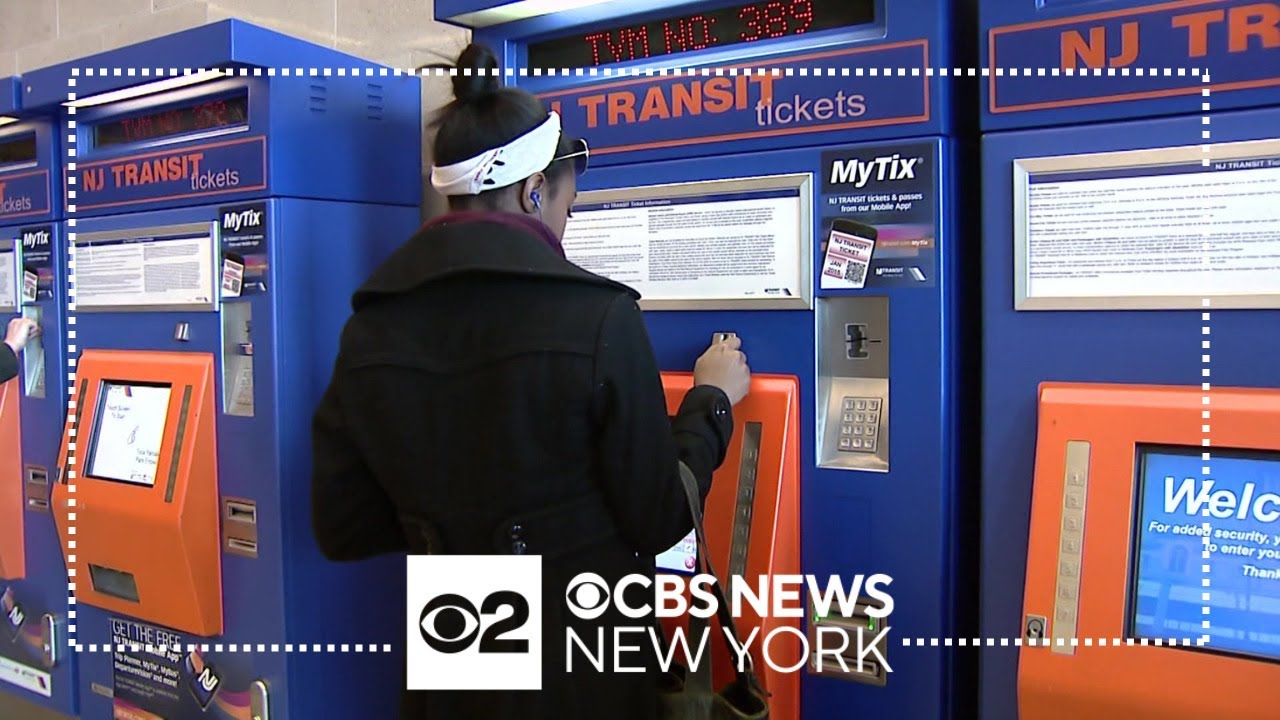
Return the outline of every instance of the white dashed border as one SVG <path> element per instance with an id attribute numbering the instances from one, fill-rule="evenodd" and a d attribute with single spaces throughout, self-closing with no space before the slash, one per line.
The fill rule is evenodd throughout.
<path id="1" fill-rule="evenodd" d="M 1207 480 L 1211 472 L 1211 415 L 1210 404 L 1211 380 L 1210 376 L 1211 350 L 1211 318 L 1210 299 L 1205 297 L 1202 301 L 1202 393 L 1202 477 Z M 1210 549 L 1212 528 L 1208 504 L 1202 514 L 1207 520 L 1201 525 L 1204 533 L 1202 555 L 1202 634 L 1196 644 L 1202 647 L 1210 641 L 1211 585 Z M 1206 85 L 1202 91 L 1202 126 L 1202 149 L 1204 154 L 1202 165 L 1208 167 L 1211 163 L 1211 142 L 1210 114 L 1211 102 L 1210 77 L 1207 72 L 1202 79 Z M 1209 261 L 1207 243 L 1202 243 L 1202 263 L 1207 265 Z"/>
<path id="2" fill-rule="evenodd" d="M 650 69 L 580 68 L 548 69 L 508 68 L 487 73 L 480 69 L 473 74 L 513 77 L 695 77 L 752 75 L 781 77 L 921 77 L 1103 77 L 1201 77 L 1206 86 L 1202 91 L 1204 165 L 1209 165 L 1209 74 L 1201 68 L 1115 68 L 1071 69 L 1049 68 L 884 68 L 734 67 L 730 68 Z M 76 482 L 76 381 L 75 218 L 77 137 L 76 108 L 68 105 L 66 170 L 67 270 L 68 412 L 66 430 L 69 439 L 67 461 L 68 520 L 67 563 L 68 589 L 68 644 L 78 652 L 168 651 L 183 652 L 184 646 L 158 646 L 138 644 L 80 644 L 76 638 L 76 539 Z M 472 69 L 440 68 L 399 69 L 383 68 L 245 68 L 212 70 L 184 68 L 74 68 L 68 80 L 68 103 L 77 99 L 76 82 L 78 77 L 169 77 L 219 73 L 224 77 L 318 77 L 373 77 L 402 76 L 441 77 L 472 76 Z M 907 638 L 902 638 L 903 647 L 966 647 L 1077 646 L 1191 646 L 1192 639 L 1072 638 L 1043 639 L 1005 638 Z M 391 644 L 201 644 L 186 644 L 185 652 L 330 653 L 391 653 Z M 1204 298 L 1203 327 L 1203 415 L 1204 476 L 1209 474 L 1209 339 L 1209 300 Z M 1204 522 L 1203 636 L 1195 642 L 1202 646 L 1209 641 L 1209 522 Z"/>

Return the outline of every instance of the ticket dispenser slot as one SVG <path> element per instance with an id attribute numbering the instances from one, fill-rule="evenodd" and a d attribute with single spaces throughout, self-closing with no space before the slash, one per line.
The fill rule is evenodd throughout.
<path id="1" fill-rule="evenodd" d="M 22 360 L 25 396 L 42 400 L 46 395 L 46 355 L 44 350 L 43 333 L 30 337 L 22 354 Z M 22 311 L 22 316 L 36 323 L 36 327 L 43 328 L 43 308 L 39 306 L 23 306 Z"/>
<path id="2" fill-rule="evenodd" d="M 223 359 L 223 411 L 228 415 L 242 417 L 253 417 L 255 413 L 254 392 L 254 361 L 252 335 L 252 306 L 249 301 L 226 301 L 222 307 Z"/>
<path id="3" fill-rule="evenodd" d="M 24 524 L 24 486 L 21 480 L 21 427 L 19 419 L 19 384 L 16 378 L 0 385 L 0 579 L 17 580 L 25 578 L 25 558 L 26 554 Z"/>
<path id="4" fill-rule="evenodd" d="M 705 502 L 704 521 L 713 567 L 723 580 L 734 574 L 751 580 L 763 576 L 800 574 L 799 517 L 799 380 L 793 376 L 753 375 L 748 395 L 733 409 L 735 430 L 725 461 L 715 474 L 712 489 Z M 751 660 L 767 692 L 771 718 L 799 718 L 800 676 L 796 673 L 779 673 L 774 668 L 799 667 L 804 661 L 799 618 L 761 617 L 744 604 L 741 619 L 735 621 L 742 643 L 754 633 L 756 654 Z M 669 415 L 674 415 L 693 384 L 689 373 L 662 373 Z M 716 688 L 731 680 L 734 660 L 724 642 L 708 643 Z M 771 637 L 768 663 L 758 652 L 760 638 Z M 708 621 L 716 637 L 724 637 L 714 618 Z M 676 625 L 664 619 L 669 638 Z M 712 342 L 724 339 L 719 332 Z M 785 639 L 794 638 L 794 647 Z"/>
<path id="5" fill-rule="evenodd" d="M 881 687 L 886 686 L 888 675 L 884 665 L 889 662 L 888 653 L 889 644 L 886 618 L 873 617 L 868 610 L 872 608 L 883 609 L 883 603 L 861 595 L 850 615 L 821 615 L 811 599 L 810 620 L 807 634 L 811 653 L 808 664 L 808 671 L 813 674 Z M 833 603 L 829 610 L 839 611 L 838 605 Z"/>
<path id="6" fill-rule="evenodd" d="M 818 393 L 819 466 L 826 468 L 887 472 L 889 468 L 889 334 L 888 297 L 826 297 L 817 299 Z"/>
<path id="7" fill-rule="evenodd" d="M 60 476 L 52 491 L 55 521 L 69 568 L 77 568 L 76 601 L 207 638 L 223 632 L 222 591 L 215 419 L 217 415 L 213 354 L 197 353 L 85 350 L 78 363 L 75 462 L 71 462 L 65 438 L 59 456 Z M 68 511 L 75 499 L 74 535 L 70 534 Z M 131 440 L 135 453 L 123 454 L 117 451 Z"/>

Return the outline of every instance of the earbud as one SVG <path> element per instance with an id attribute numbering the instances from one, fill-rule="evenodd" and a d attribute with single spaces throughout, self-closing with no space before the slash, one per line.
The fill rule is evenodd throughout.
<path id="1" fill-rule="evenodd" d="M 531 193 L 530 198 L 533 204 L 536 208 L 540 210 L 540 193 L 536 190 Z"/>

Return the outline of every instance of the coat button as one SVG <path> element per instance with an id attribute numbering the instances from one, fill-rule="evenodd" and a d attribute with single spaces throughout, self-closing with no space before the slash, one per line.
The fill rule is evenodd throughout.
<path id="1" fill-rule="evenodd" d="M 527 547 L 526 543 L 522 540 L 518 540 L 512 543 L 512 549 L 513 553 L 517 555 L 522 555 L 526 553 Z"/>
<path id="2" fill-rule="evenodd" d="M 519 540 L 523 535 L 524 530 L 522 525 L 517 524 L 512 526 L 509 530 L 509 535 L 512 540 Z"/>

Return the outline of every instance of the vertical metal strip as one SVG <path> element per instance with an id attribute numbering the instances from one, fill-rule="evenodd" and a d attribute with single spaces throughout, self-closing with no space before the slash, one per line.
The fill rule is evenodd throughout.
<path id="1" fill-rule="evenodd" d="M 81 380 L 79 391 L 76 398 L 76 412 L 72 425 L 69 445 L 74 443 L 79 447 L 79 429 L 85 408 L 84 402 L 87 391 L 87 380 Z M 68 455 L 59 471 L 61 477 L 57 480 L 62 484 L 68 484 L 69 468 L 73 451 L 68 446 Z M 81 476 L 85 474 L 88 464 L 88 448 L 86 443 L 85 452 L 76 452 L 82 461 L 78 463 L 81 468 Z"/>
<path id="2" fill-rule="evenodd" d="M 728 572 L 730 576 L 741 576 L 745 571 L 753 516 L 754 500 L 758 474 L 760 445 L 762 434 L 762 422 L 749 422 L 745 424 L 738 482 L 738 492 L 734 515 L 733 528 Z"/>
<path id="3" fill-rule="evenodd" d="M 1075 654 L 1078 622 L 1079 594 L 1082 576 L 1082 568 L 1085 513 L 1089 480 L 1090 443 L 1082 441 L 1066 442 L 1064 477 L 1054 615 L 1051 627 L 1050 639 L 1053 653 L 1071 655 Z"/>
<path id="4" fill-rule="evenodd" d="M 177 427 L 165 495 L 165 503 L 172 502 L 175 489 L 184 436 L 187 424 L 192 392 L 192 386 L 184 386 L 182 402 L 178 419 Z"/>

